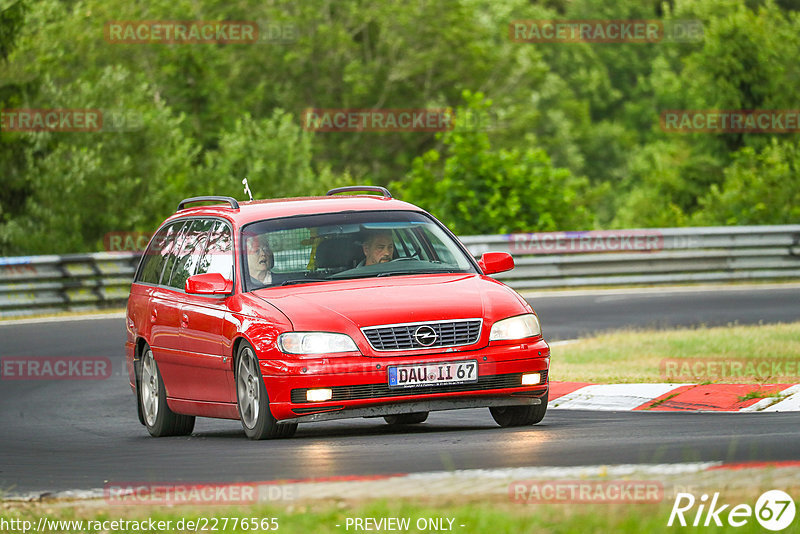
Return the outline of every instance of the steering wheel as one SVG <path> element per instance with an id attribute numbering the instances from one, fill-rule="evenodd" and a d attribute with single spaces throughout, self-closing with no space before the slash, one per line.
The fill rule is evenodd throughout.
<path id="1" fill-rule="evenodd" d="M 390 260 L 394 262 L 401 261 L 413 260 L 412 259 L 420 260 L 419 256 L 421 251 L 417 249 L 409 256 L 396 258 L 392 260 Z"/>

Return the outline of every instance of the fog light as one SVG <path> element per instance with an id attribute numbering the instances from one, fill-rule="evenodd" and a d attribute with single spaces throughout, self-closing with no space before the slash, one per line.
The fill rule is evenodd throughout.
<path id="1" fill-rule="evenodd" d="M 540 373 L 531 373 L 527 374 L 522 374 L 522 385 L 536 385 L 540 383 L 541 377 Z"/>
<path id="2" fill-rule="evenodd" d="M 332 390 L 328 388 L 321 389 L 311 389 L 307 391 L 307 402 L 319 402 L 331 400 L 332 396 Z"/>

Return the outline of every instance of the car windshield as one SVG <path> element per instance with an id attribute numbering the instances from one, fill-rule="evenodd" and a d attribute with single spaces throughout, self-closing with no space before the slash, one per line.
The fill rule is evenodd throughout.
<path id="1" fill-rule="evenodd" d="M 477 273 L 474 262 L 454 239 L 434 220 L 422 213 L 405 211 L 383 211 L 379 212 L 348 212 L 273 219 L 252 223 L 244 227 L 241 233 L 243 277 L 247 291 L 266 287 L 322 281 L 430 273 Z"/>

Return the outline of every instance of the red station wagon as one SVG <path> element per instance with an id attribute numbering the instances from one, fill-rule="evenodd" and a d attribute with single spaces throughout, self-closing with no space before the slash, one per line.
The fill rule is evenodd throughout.
<path id="1" fill-rule="evenodd" d="M 358 186 L 330 190 L 327 196 L 239 202 L 229 197 L 186 198 L 153 236 L 138 266 L 128 303 L 126 357 L 130 383 L 136 398 L 139 418 L 152 436 L 190 435 L 196 416 L 241 420 L 246 435 L 253 439 L 291 437 L 300 423 L 357 417 L 383 417 L 389 425 L 415 424 L 425 421 L 430 411 L 486 407 L 501 427 L 536 424 L 544 417 L 548 398 L 549 345 L 543 340 L 537 315 L 519 294 L 488 276 L 515 267 L 510 254 L 488 252 L 477 262 L 449 230 L 425 210 L 393 198 L 384 187 Z"/>

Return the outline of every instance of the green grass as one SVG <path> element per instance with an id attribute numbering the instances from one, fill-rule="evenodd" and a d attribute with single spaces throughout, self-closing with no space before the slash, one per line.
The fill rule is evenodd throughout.
<path id="1" fill-rule="evenodd" d="M 748 400 L 755 399 L 772 398 L 781 399 L 783 396 L 780 391 L 774 390 L 772 391 L 759 389 L 755 389 L 747 393 L 746 395 L 737 397 L 740 402 L 743 402 Z"/>
<path id="2" fill-rule="evenodd" d="M 453 498 L 436 504 L 397 500 L 387 501 L 381 500 L 363 503 L 325 502 L 291 505 L 286 508 L 259 506 L 222 509 L 216 507 L 196 508 L 164 508 L 136 509 L 125 507 L 99 509 L 89 506 L 70 508 L 45 504 L 3 504 L 2 517 L 28 520 L 36 525 L 40 518 L 72 520 L 78 519 L 99 521 L 123 519 L 138 520 L 150 518 L 156 521 L 172 521 L 173 528 L 165 532 L 181 532 L 174 527 L 181 520 L 196 520 L 200 518 L 277 518 L 278 532 L 291 533 L 331 533 L 364 532 L 353 527 L 347 528 L 347 518 L 410 518 L 412 528 L 399 532 L 421 532 L 414 526 L 419 518 L 445 519 L 453 519 L 452 533 L 522 534 L 527 533 L 606 533 L 674 532 L 681 527 L 667 525 L 673 501 L 670 497 L 660 504 L 536 504 L 510 502 L 508 496 L 490 498 Z M 754 518 L 745 527 L 734 529 L 739 533 L 763 532 Z M 230 519 L 228 528 L 217 532 L 257 532 L 251 529 L 232 528 Z M 140 532 L 132 529 L 112 530 L 116 534 Z M 718 528 L 702 528 L 703 532 L 718 532 L 727 530 Z M 80 532 L 74 528 L 66 528 L 59 531 L 65 534 Z M 756 502 L 753 497 L 743 502 Z"/>
<path id="3" fill-rule="evenodd" d="M 761 374 L 754 376 L 704 376 L 685 379 L 666 378 L 660 366 L 665 360 L 689 361 L 699 359 L 721 362 L 740 361 L 793 363 L 800 367 L 800 322 L 785 324 L 746 326 L 708 327 L 668 330 L 628 330 L 601 334 L 551 349 L 550 380 L 604 383 L 671 382 L 714 383 L 770 383 L 781 377 Z M 800 382 L 800 369 L 796 368 L 789 382 Z"/>

